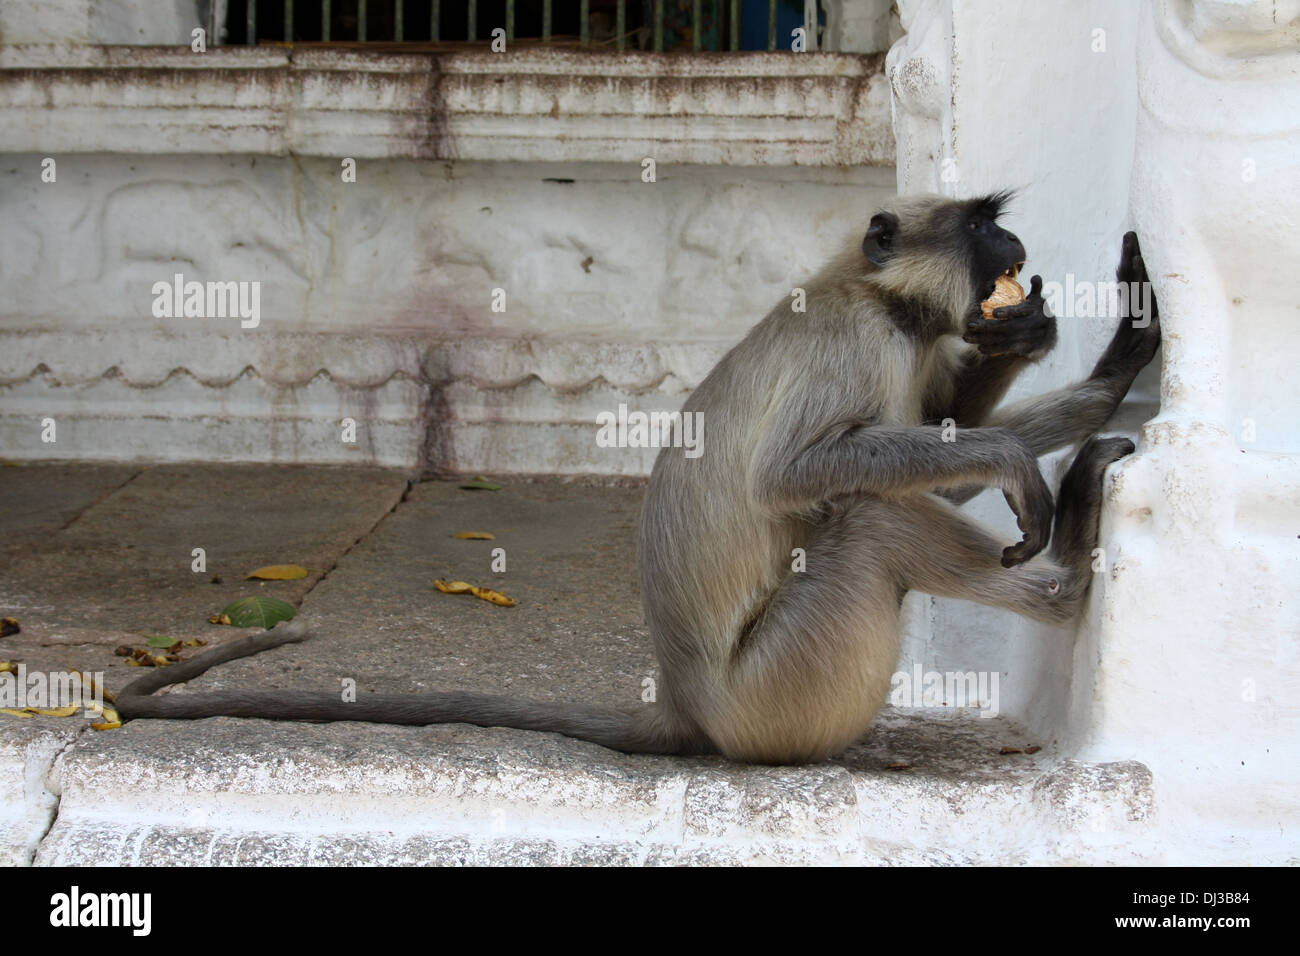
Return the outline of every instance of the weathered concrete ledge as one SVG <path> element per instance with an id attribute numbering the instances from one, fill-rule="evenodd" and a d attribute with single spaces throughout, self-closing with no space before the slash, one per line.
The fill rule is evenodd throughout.
<path id="1" fill-rule="evenodd" d="M 199 55 L 185 48 L 16 45 L 0 49 L 0 119 L 7 152 L 248 153 L 331 157 L 639 162 L 647 156 L 664 163 L 835 166 L 892 165 L 895 152 L 883 55 L 816 53 L 661 54 L 625 53 L 615 57 L 564 50 L 528 49 L 512 52 L 405 53 L 307 48 L 223 47 Z"/>
<path id="2" fill-rule="evenodd" d="M 0 331 L 0 447 L 12 459 L 310 462 L 495 473 L 648 474 L 658 448 L 609 448 L 596 445 L 596 416 L 625 404 L 635 411 L 675 411 L 731 343 L 717 342 L 592 341 L 551 337 L 437 337 L 261 331 L 255 335 L 194 332 L 152 334 L 143 350 L 139 331 Z M 42 442 L 40 422 L 51 415 L 58 424 L 57 442 Z M 344 417 L 356 421 L 356 441 L 342 441 Z"/>
<path id="3" fill-rule="evenodd" d="M 1139 763 L 1092 765 L 996 757 L 998 740 L 1012 729 L 1002 722 L 914 713 L 887 717 L 880 731 L 889 744 L 861 750 L 846 763 L 790 768 L 738 766 L 720 760 L 627 756 L 554 736 L 465 727 L 389 728 L 352 724 L 290 726 L 224 719 L 177 727 L 154 721 L 129 725 L 123 732 L 86 733 L 56 759 L 49 778 L 59 794 L 57 818 L 33 858 L 38 865 L 463 864 L 904 864 L 1138 863 L 1159 860 L 1159 851 L 1143 839 L 1150 829 L 1153 794 L 1150 775 Z M 925 766 L 892 772 L 875 763 L 890 747 Z"/>

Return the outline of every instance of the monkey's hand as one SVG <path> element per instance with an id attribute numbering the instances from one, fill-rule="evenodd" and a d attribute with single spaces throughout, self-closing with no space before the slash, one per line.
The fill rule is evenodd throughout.
<path id="1" fill-rule="evenodd" d="M 1057 338 L 1056 318 L 1050 313 L 1041 294 L 1042 276 L 1034 275 L 1031 281 L 1031 291 L 1023 303 L 993 309 L 993 319 L 985 319 L 976 314 L 967 321 L 964 341 L 977 346 L 981 354 L 987 356 L 1014 356 L 1029 359 L 1039 359 L 1055 345 Z"/>
<path id="2" fill-rule="evenodd" d="M 1115 275 L 1121 289 L 1122 314 L 1120 323 L 1108 347 L 1091 374 L 1092 379 L 1120 380 L 1126 390 L 1136 376 L 1153 358 L 1160 343 L 1161 335 L 1156 301 L 1135 232 L 1124 235 L 1121 259 Z"/>
<path id="3" fill-rule="evenodd" d="M 1001 560 L 1003 567 L 1009 568 L 1025 562 L 1044 549 L 1050 540 L 1054 511 L 1053 496 L 1042 476 L 1037 460 L 1030 448 L 1019 439 L 1015 439 L 1016 449 L 1008 478 L 1004 480 L 1002 491 L 1024 536 L 1020 542 L 1003 550 Z"/>

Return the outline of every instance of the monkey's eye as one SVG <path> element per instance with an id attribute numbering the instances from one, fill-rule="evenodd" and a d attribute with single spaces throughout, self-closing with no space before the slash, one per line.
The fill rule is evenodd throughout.
<path id="1" fill-rule="evenodd" d="M 979 227 L 979 222 L 975 220 L 969 221 L 968 226 L 971 231 L 977 231 Z"/>

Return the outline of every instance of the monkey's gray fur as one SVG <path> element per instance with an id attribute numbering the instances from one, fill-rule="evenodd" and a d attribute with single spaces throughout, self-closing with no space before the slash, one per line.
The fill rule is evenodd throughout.
<path id="1" fill-rule="evenodd" d="M 995 223 L 1006 194 L 976 199 L 908 198 L 873 216 L 865 241 L 855 241 L 805 285 L 805 313 L 783 301 L 720 361 L 683 406 L 706 418 L 711 443 L 697 459 L 671 446 L 660 451 L 647 491 L 638 536 L 644 610 L 661 668 L 658 703 L 626 711 L 533 702 L 481 694 L 363 695 L 349 704 L 330 692 L 235 691 L 149 696 L 163 685 L 190 679 L 217 663 L 307 636 L 294 626 L 243 639 L 137 680 L 117 697 L 122 717 L 198 718 L 217 715 L 416 724 L 455 722 L 559 732 L 627 752 L 709 753 L 763 763 L 810 762 L 836 754 L 864 733 L 885 702 L 899 654 L 899 605 L 908 590 L 973 600 L 1055 624 L 1077 614 L 1088 588 L 1105 466 L 1133 450 L 1126 439 L 1087 440 L 1063 481 L 1055 512 L 1036 457 L 1089 438 L 1107 421 L 1160 343 L 1156 315 L 1142 329 L 1126 315 L 1093 373 L 1082 383 L 994 411 L 1017 373 L 1055 344 L 1055 322 L 1044 308 L 1037 275 L 1027 302 L 983 321 L 978 306 L 999 274 L 1024 260 L 1023 245 Z M 955 507 L 983 486 L 1002 489 L 1026 537 L 1009 548 Z M 1147 281 L 1135 235 L 1126 235 L 1117 278 L 1124 282 Z M 791 570 L 796 547 L 806 551 L 806 570 Z M 943 441 L 942 421 L 957 423 L 955 440 Z"/>

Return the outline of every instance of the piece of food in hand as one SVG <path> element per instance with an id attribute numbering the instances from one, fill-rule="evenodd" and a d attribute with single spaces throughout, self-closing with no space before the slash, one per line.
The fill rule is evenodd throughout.
<path id="1" fill-rule="evenodd" d="M 1016 305 L 1024 302 L 1026 298 L 1024 289 L 1012 275 L 1004 274 L 996 279 L 994 292 L 992 296 L 981 303 L 981 310 L 985 319 L 994 319 L 993 310 L 1007 306 Z"/>

